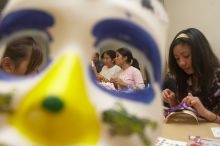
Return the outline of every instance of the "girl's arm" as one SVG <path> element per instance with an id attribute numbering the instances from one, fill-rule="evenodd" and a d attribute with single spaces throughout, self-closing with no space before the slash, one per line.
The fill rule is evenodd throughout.
<path id="1" fill-rule="evenodd" d="M 198 97 L 191 96 L 193 95 L 190 92 L 187 97 L 184 98 L 182 102 L 184 102 L 188 104 L 190 106 L 194 107 L 195 109 L 198 113 L 198 114 L 206 119 L 211 122 L 219 123 L 220 125 L 220 119 L 219 115 L 210 111 L 206 108 L 203 105 Z"/>
<path id="2" fill-rule="evenodd" d="M 136 70 L 133 74 L 133 78 L 135 82 L 134 88 L 139 89 L 144 89 L 145 87 L 145 86 L 141 72 L 138 70 Z"/>

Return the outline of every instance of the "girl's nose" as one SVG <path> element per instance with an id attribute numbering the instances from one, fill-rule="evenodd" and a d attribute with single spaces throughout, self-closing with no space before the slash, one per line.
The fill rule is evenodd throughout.
<path id="1" fill-rule="evenodd" d="M 187 62 L 183 59 L 180 59 L 179 63 L 180 67 L 185 67 L 186 63 Z"/>

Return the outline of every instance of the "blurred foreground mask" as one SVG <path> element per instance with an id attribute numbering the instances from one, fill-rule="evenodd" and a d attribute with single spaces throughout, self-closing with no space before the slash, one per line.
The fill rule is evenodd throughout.
<path id="1" fill-rule="evenodd" d="M 27 37 L 32 37 L 39 43 L 42 49 L 43 61 L 37 72 L 24 76 L 18 76 L 6 73 L 1 66 L 0 77 L 0 145 L 9 146 L 95 146 L 153 146 L 156 139 L 159 135 L 162 122 L 162 109 L 160 95 L 161 77 L 163 66 L 163 61 L 167 23 L 167 17 L 161 4 L 156 0 L 67 0 L 63 1 L 59 0 L 14 0 L 9 2 L 3 10 L 0 25 L 0 57 L 3 58 L 9 44 L 18 38 Z M 142 60 L 141 64 L 148 75 L 149 82 L 144 89 L 131 92 L 122 92 L 109 90 L 101 86 L 96 81 L 91 68 L 91 57 L 95 49 L 116 44 L 119 46 L 125 46 L 138 53 L 138 58 Z"/>

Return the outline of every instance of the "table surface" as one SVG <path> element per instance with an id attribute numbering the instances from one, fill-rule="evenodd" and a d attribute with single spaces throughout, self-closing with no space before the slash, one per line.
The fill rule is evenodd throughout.
<path id="1" fill-rule="evenodd" d="M 211 130 L 211 127 L 219 127 L 220 129 L 220 124 L 211 123 L 205 122 L 201 122 L 198 124 L 194 122 L 195 123 L 190 123 L 190 122 L 188 123 L 164 123 L 163 126 L 161 136 L 162 137 L 174 140 L 183 141 L 188 141 L 189 136 L 200 136 L 206 138 L 211 138 L 220 140 L 220 138 L 215 138 Z"/>

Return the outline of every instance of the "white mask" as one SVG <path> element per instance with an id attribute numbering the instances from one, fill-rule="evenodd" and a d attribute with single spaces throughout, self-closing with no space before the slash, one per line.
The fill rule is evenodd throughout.
<path id="1" fill-rule="evenodd" d="M 0 26 L 0 56 L 4 55 L 4 49 L 7 43 L 18 37 L 29 36 L 36 38 L 44 45 L 44 64 L 46 64 L 37 75 L 31 75 L 24 77 L 19 77 L 7 75 L 3 72 L 0 73 L 0 97 L 4 101 L 0 105 L 1 114 L 0 115 L 0 144 L 4 144 L 7 146 L 36 146 L 40 145 L 47 146 L 61 146 L 87 145 L 114 146 L 132 146 L 153 145 L 160 132 L 162 121 L 162 110 L 160 88 L 163 65 L 164 50 L 166 37 L 167 25 L 167 17 L 161 4 L 156 0 L 152 0 L 145 4 L 140 0 L 67 0 L 63 1 L 59 0 L 14 0 L 9 2 L 3 11 Z M 94 81 L 94 77 L 91 72 L 90 61 L 92 55 L 95 50 L 101 46 L 109 45 L 107 43 L 124 45 L 133 48 L 137 48 L 133 51 L 139 52 L 141 58 L 144 60 L 143 65 L 147 68 L 150 79 L 150 86 L 136 92 L 128 93 L 124 93 L 108 90 L 101 87 Z M 48 44 L 49 48 L 45 49 Z"/>

